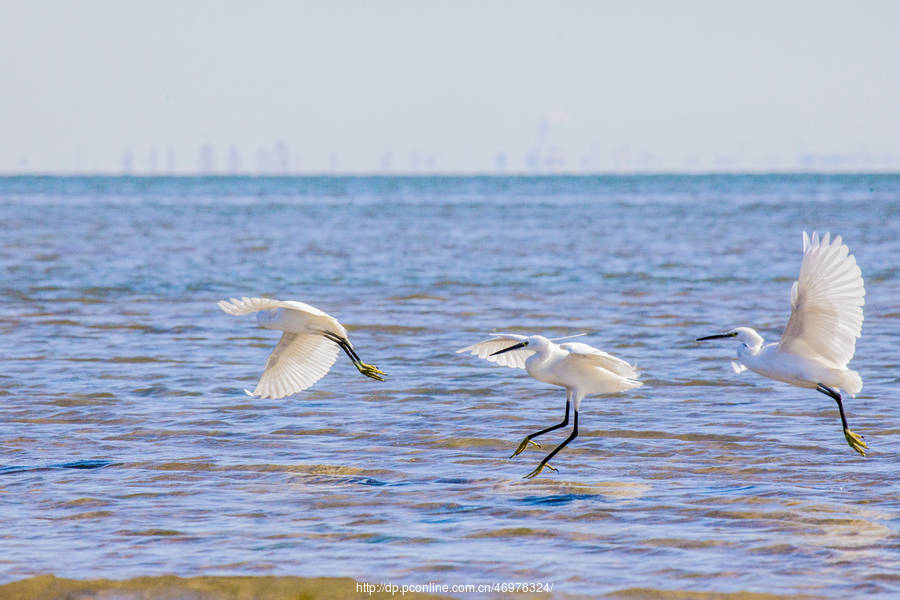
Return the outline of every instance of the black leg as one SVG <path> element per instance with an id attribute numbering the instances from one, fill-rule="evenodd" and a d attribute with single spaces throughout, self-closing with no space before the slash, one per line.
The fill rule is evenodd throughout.
<path id="1" fill-rule="evenodd" d="M 347 355 L 355 366 L 359 362 L 361 362 L 359 358 L 345 339 L 326 331 L 323 336 L 336 343 Z"/>
<path id="2" fill-rule="evenodd" d="M 552 458 L 562 449 L 573 440 L 577 437 L 578 431 L 578 413 L 577 409 L 574 413 L 574 417 L 573 430 L 569 437 L 568 437 L 544 458 L 532 472 L 525 476 L 525 478 L 532 478 L 538 475 L 547 464 L 551 458 Z"/>
<path id="3" fill-rule="evenodd" d="M 868 447 L 862 436 L 853 432 L 849 429 L 842 402 L 841 394 L 834 389 L 822 383 L 817 383 L 816 390 L 834 399 L 838 406 L 842 423 L 844 434 L 849 446 L 863 456 L 865 456 L 865 449 Z"/>
<path id="4" fill-rule="evenodd" d="M 381 381 L 385 380 L 380 376 L 385 373 L 373 365 L 369 365 L 361 361 L 359 357 L 352 347 L 347 339 L 331 332 L 326 331 L 321 334 L 328 339 L 336 343 L 347 355 L 356 368 L 363 374 L 369 377 Z"/>
<path id="5" fill-rule="evenodd" d="M 330 332 L 325 332 L 321 335 L 334 342 L 344 351 L 354 364 L 359 360 L 345 338 L 339 336 Z"/>
<path id="6" fill-rule="evenodd" d="M 348 356 L 353 364 L 359 368 L 359 366 L 362 362 L 358 355 L 352 347 L 347 339 L 330 332 L 326 332 L 322 334 L 327 338 L 336 343 Z"/>
<path id="7" fill-rule="evenodd" d="M 554 430 L 558 429 L 567 425 L 569 421 L 569 416 L 570 402 L 568 396 L 566 402 L 565 416 L 562 422 L 546 428 L 534 433 L 527 435 L 510 458 L 514 457 L 521 453 L 532 439 Z"/>
<path id="8" fill-rule="evenodd" d="M 844 429 L 848 429 L 848 425 L 842 403 L 842 398 L 839 392 L 830 387 L 823 384 L 819 383 L 816 389 L 822 393 L 829 396 L 835 400 L 838 406 L 842 423 Z"/>
<path id="9" fill-rule="evenodd" d="M 566 406 L 565 415 L 563 421 L 555 425 L 551 426 L 539 431 L 529 435 L 528 438 L 534 438 L 567 425 L 569 421 L 569 415 L 570 403 L 567 399 Z"/>
<path id="10" fill-rule="evenodd" d="M 351 356 L 351 358 L 358 362 L 362 362 L 360 358 L 353 348 L 348 339 L 342 337 L 342 343 L 344 347 L 346 352 Z"/>

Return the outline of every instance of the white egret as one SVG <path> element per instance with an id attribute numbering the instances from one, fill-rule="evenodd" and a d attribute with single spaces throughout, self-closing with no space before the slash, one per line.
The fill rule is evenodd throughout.
<path id="1" fill-rule="evenodd" d="M 803 231 L 803 257 L 798 278 L 791 288 L 791 315 L 779 342 L 766 344 L 761 336 L 752 328 L 740 327 L 725 333 L 700 337 L 697 341 L 721 338 L 735 338 L 743 343 L 738 349 L 738 361 L 731 364 L 736 373 L 749 369 L 765 377 L 800 387 L 814 389 L 833 398 L 838 406 L 845 436 L 850 447 L 864 456 L 867 445 L 863 438 L 849 429 L 842 401 L 841 390 L 854 396 L 863 388 L 860 375 L 846 366 L 855 353 L 856 340 L 861 334 L 865 291 L 861 270 L 839 235 L 832 239 L 828 233 L 820 237 L 815 231 L 811 238 Z"/>
<path id="2" fill-rule="evenodd" d="M 530 376 L 540 381 L 566 388 L 566 412 L 562 422 L 526 436 L 510 458 L 517 456 L 531 443 L 539 447 L 533 438 L 568 425 L 570 403 L 574 398 L 574 420 L 572 433 L 540 462 L 525 478 L 532 478 L 538 475 L 545 466 L 557 471 L 547 462 L 578 435 L 578 417 L 581 401 L 588 396 L 614 393 L 641 386 L 635 367 L 620 359 L 584 343 L 575 342 L 560 344 L 540 335 L 526 336 L 511 334 L 493 334 L 493 337 L 457 351 L 470 353 L 502 366 L 526 369 Z"/>
<path id="3" fill-rule="evenodd" d="M 335 318 L 312 306 L 298 301 L 283 301 L 267 298 L 243 298 L 239 300 L 234 298 L 216 303 L 225 312 L 232 315 L 242 315 L 256 312 L 258 323 L 260 327 L 284 332 L 266 363 L 264 371 L 254 391 L 247 393 L 253 396 L 277 399 L 307 389 L 326 374 L 335 362 L 340 348 L 345 352 L 359 371 L 368 377 L 382 381 L 384 373 L 376 367 L 362 362 L 349 341 L 346 330 Z"/>

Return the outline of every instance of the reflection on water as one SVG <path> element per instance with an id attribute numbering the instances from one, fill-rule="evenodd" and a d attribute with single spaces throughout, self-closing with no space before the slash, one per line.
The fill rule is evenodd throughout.
<path id="1" fill-rule="evenodd" d="M 177 574 L 183 577 L 248 576 L 243 585 L 280 585 L 278 576 L 337 577 L 408 584 L 553 581 L 555 594 L 641 598 L 780 597 L 893 597 L 900 593 L 898 529 L 898 368 L 900 177 L 722 177 L 359 179 L 0 179 L 0 509 L 0 584 L 44 573 L 79 580 Z M 851 427 L 867 436 L 871 457 L 860 459 L 844 442 L 836 409 L 823 395 L 730 371 L 735 345 L 697 345 L 696 336 L 746 324 L 775 339 L 786 321 L 803 228 L 839 231 L 857 256 L 867 284 L 866 322 L 854 363 L 865 381 L 863 393 L 847 402 Z M 507 459 L 525 434 L 560 421 L 565 393 L 509 370 L 453 353 L 493 330 L 559 336 L 589 331 L 586 341 L 640 365 L 645 386 L 628 394 L 584 401 L 579 436 L 554 462 L 560 473 L 522 480 L 565 430 L 542 438 L 544 447 Z M 247 398 L 278 335 L 226 317 L 214 305 L 220 298 L 247 294 L 311 301 L 345 322 L 362 357 L 390 373 L 384 384 L 361 377 L 342 357 L 328 376 L 301 395 L 278 401 Z M 150 578 L 135 589 L 157 590 Z"/>

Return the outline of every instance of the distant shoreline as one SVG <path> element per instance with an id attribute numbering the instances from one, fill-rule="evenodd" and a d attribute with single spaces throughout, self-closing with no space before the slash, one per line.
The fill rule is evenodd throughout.
<path id="1" fill-rule="evenodd" d="M 875 169 L 871 170 L 849 169 L 795 170 L 750 169 L 746 170 L 659 170 L 634 170 L 589 172 L 577 171 L 518 171 L 500 172 L 488 171 L 458 172 L 454 171 L 442 172 L 333 172 L 323 171 L 272 173 L 234 172 L 212 172 L 208 173 L 190 172 L 136 172 L 132 173 L 108 172 L 0 172 L 0 179 L 61 179 L 184 180 L 207 179 L 219 180 L 240 179 L 455 179 L 538 179 L 571 178 L 579 179 L 610 178 L 674 177 L 679 178 L 730 177 L 846 177 L 887 176 L 892 177 L 900 175 L 900 169 Z"/>

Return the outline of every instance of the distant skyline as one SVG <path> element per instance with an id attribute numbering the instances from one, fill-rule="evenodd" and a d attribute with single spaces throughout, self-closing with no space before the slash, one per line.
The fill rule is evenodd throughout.
<path id="1" fill-rule="evenodd" d="M 0 2 L 0 173 L 263 174 L 372 173 L 595 173 L 758 171 L 900 171 L 900 3 L 888 0 L 725 3 L 712 1 L 560 2 L 359 2 L 122 2 L 107 0 L 85 3 L 39 0 L 32 2 Z"/>

